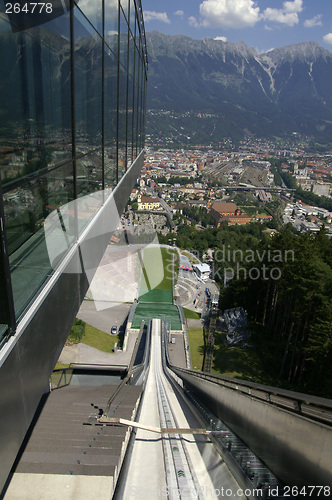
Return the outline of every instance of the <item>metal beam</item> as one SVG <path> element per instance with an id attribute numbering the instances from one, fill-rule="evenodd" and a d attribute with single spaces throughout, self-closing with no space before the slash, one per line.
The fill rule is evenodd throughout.
<path id="1" fill-rule="evenodd" d="M 206 435 L 211 434 L 222 433 L 225 431 L 219 431 L 209 430 L 201 428 L 163 428 L 152 426 L 129 420 L 117 417 L 112 417 L 102 416 L 99 420 L 100 423 L 113 424 L 120 424 L 129 426 L 141 429 L 160 434 L 197 434 Z"/>

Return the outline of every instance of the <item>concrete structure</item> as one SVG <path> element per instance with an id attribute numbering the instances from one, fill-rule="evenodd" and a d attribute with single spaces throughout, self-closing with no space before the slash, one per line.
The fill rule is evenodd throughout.
<path id="1" fill-rule="evenodd" d="M 173 367 L 174 372 L 183 380 L 184 385 L 198 396 L 202 402 L 230 428 L 255 453 L 284 484 L 300 487 L 314 485 L 332 486 L 332 469 L 330 455 L 332 443 L 331 418 L 331 401 L 325 399 L 234 379 Z"/>
<path id="2" fill-rule="evenodd" d="M 43 393 L 48 390 L 48 380 L 61 351 L 74 319 L 136 181 L 143 164 L 147 57 L 141 0 L 105 2 L 105 8 L 99 3 L 94 7 L 69 0 L 46 15 L 6 14 L 1 5 L 1 49 L 7 56 L 1 63 L 0 173 L 0 340 L 0 404 L 2 409 L 0 419 L 0 489 L 2 489 Z M 13 160 L 20 168 L 8 168 Z"/>

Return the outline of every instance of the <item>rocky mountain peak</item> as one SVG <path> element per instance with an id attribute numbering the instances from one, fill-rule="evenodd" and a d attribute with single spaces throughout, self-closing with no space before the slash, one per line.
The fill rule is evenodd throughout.
<path id="1" fill-rule="evenodd" d="M 158 32 L 151 32 L 146 34 L 149 56 L 148 103 L 149 109 L 158 109 L 184 113 L 190 112 L 203 113 L 220 117 L 220 121 L 215 122 L 213 130 L 220 126 L 225 134 L 252 133 L 258 135 L 276 135 L 294 131 L 309 135 L 332 134 L 331 118 L 332 114 L 332 95 L 330 90 L 332 78 L 332 53 L 321 47 L 315 42 L 305 42 L 274 49 L 262 54 L 242 42 L 233 43 L 209 38 L 198 40 L 179 35 L 175 36 L 165 35 Z"/>

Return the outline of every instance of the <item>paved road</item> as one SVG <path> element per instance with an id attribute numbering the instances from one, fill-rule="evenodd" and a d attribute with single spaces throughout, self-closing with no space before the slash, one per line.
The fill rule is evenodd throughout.
<path id="1" fill-rule="evenodd" d="M 110 333 L 111 327 L 115 324 L 118 328 L 125 324 L 128 315 L 132 304 L 128 304 L 124 303 L 116 305 L 107 309 L 97 310 L 93 301 L 84 300 L 79 311 L 77 315 L 78 318 L 81 319 L 92 326 L 107 333 Z"/>

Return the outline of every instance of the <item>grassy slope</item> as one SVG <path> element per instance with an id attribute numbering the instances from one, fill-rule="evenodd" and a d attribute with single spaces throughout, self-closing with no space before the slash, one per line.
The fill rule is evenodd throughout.
<path id="1" fill-rule="evenodd" d="M 141 277 L 141 289 L 157 289 L 172 290 L 172 254 L 175 252 L 171 249 L 159 247 L 146 247 L 142 253 L 143 257 L 144 268 Z M 163 270 L 161 270 L 161 265 L 163 266 Z"/>
<path id="2" fill-rule="evenodd" d="M 266 385 L 280 386 L 278 379 L 280 364 L 280 354 L 276 352 L 275 346 L 273 347 L 272 341 L 252 326 L 250 329 L 251 333 L 249 341 L 249 348 L 231 347 L 225 347 L 222 338 L 225 334 L 216 331 L 214 354 L 213 373 L 229 377 L 252 381 Z M 284 387 L 292 389 L 285 384 Z"/>
<path id="3" fill-rule="evenodd" d="M 188 335 L 191 359 L 193 369 L 198 370 L 202 370 L 203 358 L 204 349 L 203 328 L 188 328 Z"/>
<path id="4" fill-rule="evenodd" d="M 93 327 L 93 326 L 86 324 L 85 331 L 84 335 L 82 339 L 82 342 L 103 352 L 110 353 L 114 352 L 114 345 L 116 342 L 119 347 L 119 337 L 116 335 L 110 335 Z"/>
<path id="5" fill-rule="evenodd" d="M 185 318 L 194 319 L 200 319 L 201 315 L 197 312 L 186 308 L 183 308 L 184 313 L 185 317 Z"/>
<path id="6" fill-rule="evenodd" d="M 110 353 L 114 352 L 114 345 L 117 341 L 117 345 L 120 346 L 121 342 L 118 335 L 110 335 L 86 323 L 85 324 L 85 330 L 83 335 L 82 342 L 83 343 L 90 346 L 95 348 L 103 352 Z M 61 363 L 56 363 L 55 369 L 67 368 L 69 366 Z"/>

